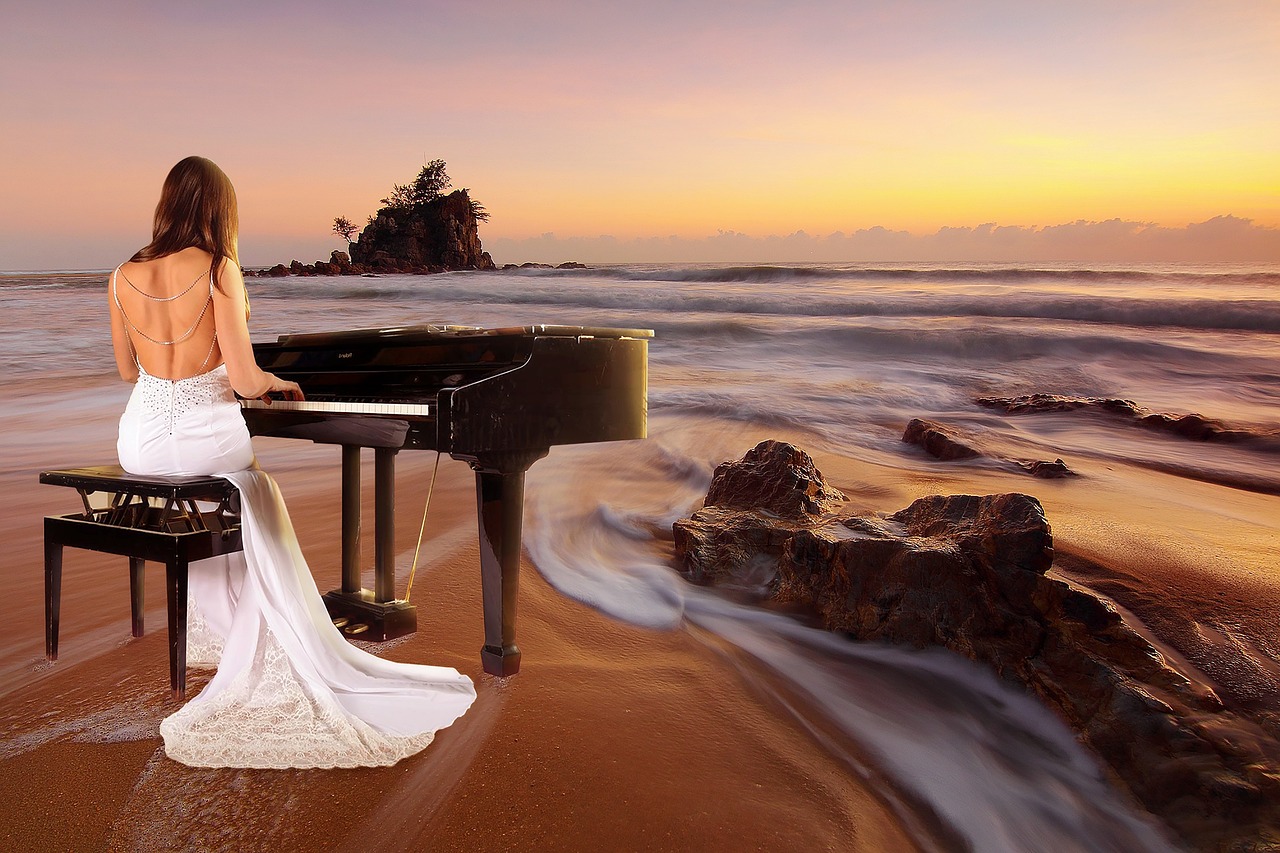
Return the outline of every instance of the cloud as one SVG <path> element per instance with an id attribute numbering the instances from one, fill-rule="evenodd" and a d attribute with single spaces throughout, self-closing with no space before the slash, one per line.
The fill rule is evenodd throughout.
<path id="1" fill-rule="evenodd" d="M 1280 229 L 1256 224 L 1251 219 L 1225 215 L 1178 228 L 1118 219 L 1099 221 L 1080 220 L 1052 226 L 1004 226 L 993 223 L 959 227 L 947 226 L 927 235 L 876 227 L 819 236 L 800 231 L 786 235 L 754 236 L 734 231 L 721 231 L 701 239 L 675 236 L 620 239 L 605 234 L 597 237 L 557 236 L 551 232 L 525 239 L 498 237 L 485 240 L 485 245 L 498 263 L 534 261 L 548 263 L 570 260 L 599 263 L 656 262 L 837 262 L 854 261 L 1025 262 L 1280 262 Z"/>
<path id="2" fill-rule="evenodd" d="M 783 235 L 755 236 L 727 229 L 702 238 L 663 236 L 621 238 L 611 235 L 562 237 L 550 232 L 526 238 L 481 235 L 484 246 L 498 264 L 531 262 L 558 263 L 569 260 L 591 263 L 795 263 L 910 262 L 1280 263 L 1280 228 L 1259 225 L 1250 219 L 1226 215 L 1179 227 L 1124 220 L 1078 221 L 1050 226 L 1005 226 L 994 223 L 945 227 L 924 235 L 880 226 L 816 236 L 802 230 Z M 137 239 L 107 233 L 76 239 L 76 254 L 69 254 L 63 234 L 43 231 L 17 240 L 13 234 L 0 234 L 0 269 L 103 268 L 136 250 Z M 336 238 L 254 232 L 241 240 L 242 262 L 250 266 L 267 266 L 281 261 L 325 259 L 338 244 Z"/>

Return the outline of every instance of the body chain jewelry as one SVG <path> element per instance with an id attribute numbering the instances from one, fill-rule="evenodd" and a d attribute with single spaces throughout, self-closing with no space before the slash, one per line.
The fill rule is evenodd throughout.
<path id="1" fill-rule="evenodd" d="M 133 283 L 131 281 L 121 267 L 120 272 L 131 289 L 148 299 L 163 302 L 169 302 L 177 299 L 189 293 L 199 281 L 203 278 L 207 271 L 202 272 L 195 281 L 184 290 L 176 295 L 165 297 L 156 296 L 148 293 L 142 290 Z"/>

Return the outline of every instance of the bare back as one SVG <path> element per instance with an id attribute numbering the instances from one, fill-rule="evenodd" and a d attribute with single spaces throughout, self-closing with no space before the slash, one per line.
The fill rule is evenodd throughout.
<path id="1" fill-rule="evenodd" d="M 212 287 L 209 278 L 210 254 L 199 249 L 190 248 L 151 261 L 125 263 L 113 274 L 110 286 L 113 324 L 119 323 L 138 366 L 152 376 L 174 380 L 186 379 L 217 367 L 223 360 L 218 345 Z"/>

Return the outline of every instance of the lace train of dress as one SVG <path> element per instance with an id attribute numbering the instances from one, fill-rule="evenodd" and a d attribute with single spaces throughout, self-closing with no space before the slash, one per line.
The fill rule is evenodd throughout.
<path id="1" fill-rule="evenodd" d="M 121 420 L 118 448 L 122 467 L 137 474 L 218 474 L 233 483 L 241 493 L 243 552 L 190 565 L 189 584 L 192 663 L 218 663 L 218 670 L 201 693 L 160 724 L 168 756 L 191 766 L 297 768 L 389 765 L 428 746 L 436 732 L 466 712 L 476 696 L 470 679 L 451 668 L 389 662 L 352 647 L 333 626 L 300 549 L 283 500 L 272 477 L 252 465 L 247 432 L 223 367 L 204 374 L 175 382 L 142 374 Z"/>

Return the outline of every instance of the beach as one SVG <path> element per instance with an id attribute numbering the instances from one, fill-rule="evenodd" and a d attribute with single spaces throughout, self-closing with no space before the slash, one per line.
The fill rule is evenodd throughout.
<path id="1" fill-rule="evenodd" d="M 0 607 L 0 836 L 6 849 L 277 849 L 742 850 L 1170 849 L 1180 842 L 1122 793 L 1052 714 L 956 655 L 859 644 L 732 595 L 691 586 L 673 570 L 670 525 L 699 506 L 714 467 L 770 437 L 800 445 L 859 510 L 892 514 L 922 495 L 1024 492 L 1039 498 L 1054 533 L 1055 573 L 1114 602 L 1186 676 L 1211 686 L 1226 707 L 1275 730 L 1280 716 L 1279 570 L 1280 270 L 1252 267 L 779 266 L 662 266 L 589 270 L 250 282 L 256 340 L 281 332 L 442 322 L 502 327 L 537 322 L 651 328 L 649 440 L 555 449 L 529 471 L 517 636 L 524 657 L 519 675 L 499 680 L 480 671 L 481 618 L 473 475 L 461 462 L 442 460 L 413 589 L 420 631 L 376 651 L 397 660 L 454 666 L 477 681 L 477 704 L 423 752 L 390 768 L 332 771 L 193 770 L 164 758 L 157 725 L 178 706 L 168 698 L 161 569 L 149 567 L 146 637 L 129 639 L 127 573 L 121 559 L 67 551 L 59 661 L 44 661 L 40 517 L 77 509 L 71 491 L 36 485 L 39 470 L 114 461 L 115 422 L 129 389 L 111 376 L 100 275 L 7 275 L 0 283 L 8 323 L 0 335 L 6 453 L 0 480 L 0 527 L 7 594 Z M 279 480 L 320 591 L 338 586 L 338 450 L 259 438 L 258 461 Z M 1127 399 L 1152 412 L 1214 417 L 1241 436 L 1236 442 L 1192 441 L 1090 410 L 1011 415 L 976 404 L 978 396 L 1037 393 Z M 398 456 L 396 564 L 404 591 L 435 455 L 404 452 Z M 910 417 L 939 419 L 975 438 L 983 457 L 943 463 L 900 441 Z M 1010 461 L 1062 458 L 1076 478 L 1032 479 Z M 39 335 L 40 318 L 56 313 L 72 335 Z M 192 671 L 191 692 L 208 676 Z"/>
<path id="2" fill-rule="evenodd" d="M 522 674 L 502 680 L 482 673 L 478 559 L 469 470 L 456 463 L 446 467 L 434 498 L 443 509 L 432 521 L 447 533 L 423 543 L 431 557 L 414 581 L 420 631 L 381 652 L 390 658 L 454 666 L 477 681 L 480 697 L 461 723 L 443 731 L 426 751 L 389 768 L 328 771 L 191 770 L 166 759 L 158 748 L 158 723 L 178 705 L 168 697 L 164 606 L 155 566 L 149 576 L 148 635 L 137 641 L 128 637 L 127 572 L 113 559 L 67 550 L 62 653 L 56 665 L 28 664 L 3 698 L 5 848 L 29 850 L 110 849 L 368 849 L 442 850 L 641 849 L 916 849 L 873 786 L 855 777 L 750 690 L 713 649 L 686 634 L 629 627 L 556 594 L 527 563 L 522 569 L 519 638 L 532 662 Z M 281 476 L 302 542 L 333 540 L 335 509 L 323 466 Z M 34 646 L 41 636 L 39 600 L 22 602 L 27 617 L 6 625 L 5 647 Z M 306 550 L 323 590 L 337 585 L 338 542 Z M 407 460 L 400 474 L 420 489 L 431 468 Z M 15 562 L 38 567 L 41 553 L 37 542 L 9 554 Z M 398 520 L 398 542 L 415 538 L 416 519 L 404 512 Z M 105 634 L 107 650 L 85 658 L 85 643 Z M 207 678 L 192 672 L 192 694 Z"/>

